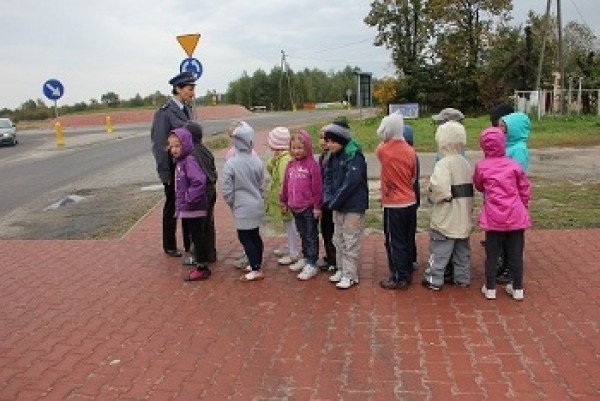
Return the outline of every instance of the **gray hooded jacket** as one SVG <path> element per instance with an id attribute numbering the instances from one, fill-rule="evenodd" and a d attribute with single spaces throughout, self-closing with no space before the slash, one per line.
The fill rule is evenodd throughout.
<path id="1" fill-rule="evenodd" d="M 243 121 L 233 132 L 232 136 L 236 152 L 234 156 L 227 160 L 223 168 L 222 185 L 223 198 L 232 210 L 236 229 L 241 230 L 247 230 L 254 229 L 260 226 L 264 218 L 265 208 L 263 192 L 264 186 L 264 167 L 260 158 L 252 153 L 254 134 L 253 128 Z"/>

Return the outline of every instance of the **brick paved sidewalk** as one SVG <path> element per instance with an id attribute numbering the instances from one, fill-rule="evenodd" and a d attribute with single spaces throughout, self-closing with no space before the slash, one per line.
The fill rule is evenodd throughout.
<path id="1" fill-rule="evenodd" d="M 0 241 L 0 400 L 198 400 L 568 400 L 597 400 L 600 389 L 599 280 L 600 252 L 597 242 L 600 230 L 529 231 L 526 236 L 525 301 L 518 303 L 501 293 L 496 301 L 486 301 L 478 290 L 483 282 L 483 248 L 479 246 L 480 234 L 472 235 L 473 282 L 470 289 L 447 287 L 435 293 L 415 285 L 405 292 L 380 290 L 377 283 L 388 274 L 382 236 L 373 234 L 364 237 L 359 285 L 345 291 L 335 289 L 323 273 L 305 283 L 298 281 L 293 273 L 277 265 L 270 252 L 283 241 L 283 237 L 265 237 L 265 281 L 241 284 L 238 271 L 231 266 L 233 256 L 240 250 L 229 211 L 220 199 L 216 210 L 219 259 L 208 282 L 183 283 L 180 261 L 163 255 L 160 245 L 160 207 L 153 210 L 119 241 Z M 427 236 L 419 235 L 418 243 L 421 266 L 413 280 L 419 283 L 427 251 Z"/>

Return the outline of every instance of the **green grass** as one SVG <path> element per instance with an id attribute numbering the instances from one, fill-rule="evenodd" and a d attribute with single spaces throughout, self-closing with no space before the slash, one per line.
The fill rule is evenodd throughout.
<path id="1" fill-rule="evenodd" d="M 529 148 L 534 149 L 553 147 L 583 147 L 600 145 L 600 118 L 595 116 L 587 117 L 580 117 L 562 116 L 560 117 L 545 117 L 540 120 L 532 119 L 532 130 L 529 142 Z M 373 152 L 379 142 L 376 132 L 382 118 L 371 118 L 363 120 L 350 120 L 350 126 L 355 138 L 360 144 L 365 152 Z M 406 120 L 406 122 L 412 125 L 415 133 L 415 148 L 417 152 L 436 152 L 436 146 L 434 138 L 435 129 L 430 117 L 416 119 Z M 467 132 L 467 146 L 469 150 L 479 150 L 478 138 L 481 131 L 490 125 L 489 118 L 485 117 L 465 118 L 465 125 Z M 318 140 L 318 131 L 322 126 L 308 126 L 308 131 L 314 140 Z"/>

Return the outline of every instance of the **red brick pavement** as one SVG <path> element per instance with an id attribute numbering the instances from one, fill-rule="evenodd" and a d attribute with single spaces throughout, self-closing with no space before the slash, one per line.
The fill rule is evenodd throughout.
<path id="1" fill-rule="evenodd" d="M 599 249 L 597 242 L 600 230 L 529 231 L 526 246 L 525 301 L 518 303 L 501 293 L 496 301 L 486 301 L 478 290 L 483 282 L 483 248 L 478 245 L 481 234 L 472 235 L 473 284 L 469 290 L 449 287 L 434 293 L 414 284 L 407 292 L 381 290 L 376 283 L 386 276 L 387 268 L 382 235 L 364 236 L 359 285 L 346 291 L 336 290 L 324 274 L 303 283 L 285 268 L 279 267 L 270 252 L 282 241 L 277 237 L 266 238 L 265 281 L 241 284 L 238 271 L 230 265 L 239 248 L 229 210 L 220 200 L 216 209 L 219 259 L 209 280 L 198 283 L 183 283 L 181 261 L 165 256 L 160 247 L 160 207 L 153 210 L 122 239 L 110 241 L 0 241 L 0 400 L 198 400 L 568 400 L 598 400 L 600 371 Z M 422 266 L 427 254 L 427 237 L 421 234 L 417 240 Z M 418 283 L 422 268 L 414 276 Z"/>

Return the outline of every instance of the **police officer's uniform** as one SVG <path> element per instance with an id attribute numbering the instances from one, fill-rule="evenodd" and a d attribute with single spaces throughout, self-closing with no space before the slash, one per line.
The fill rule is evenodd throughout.
<path id="1" fill-rule="evenodd" d="M 156 111 L 151 128 L 151 137 L 153 154 L 156 161 L 157 171 L 160 179 L 164 186 L 165 200 L 163 211 L 163 248 L 166 253 L 172 256 L 179 256 L 182 254 L 177 250 L 176 233 L 177 220 L 175 216 L 174 167 L 173 160 L 167 149 L 167 140 L 172 130 L 183 126 L 190 120 L 192 113 L 191 106 L 179 103 L 176 99 L 170 98 L 167 102 Z M 173 86 L 183 86 L 196 83 L 193 74 L 189 72 L 183 72 L 173 78 L 168 82 Z"/>

